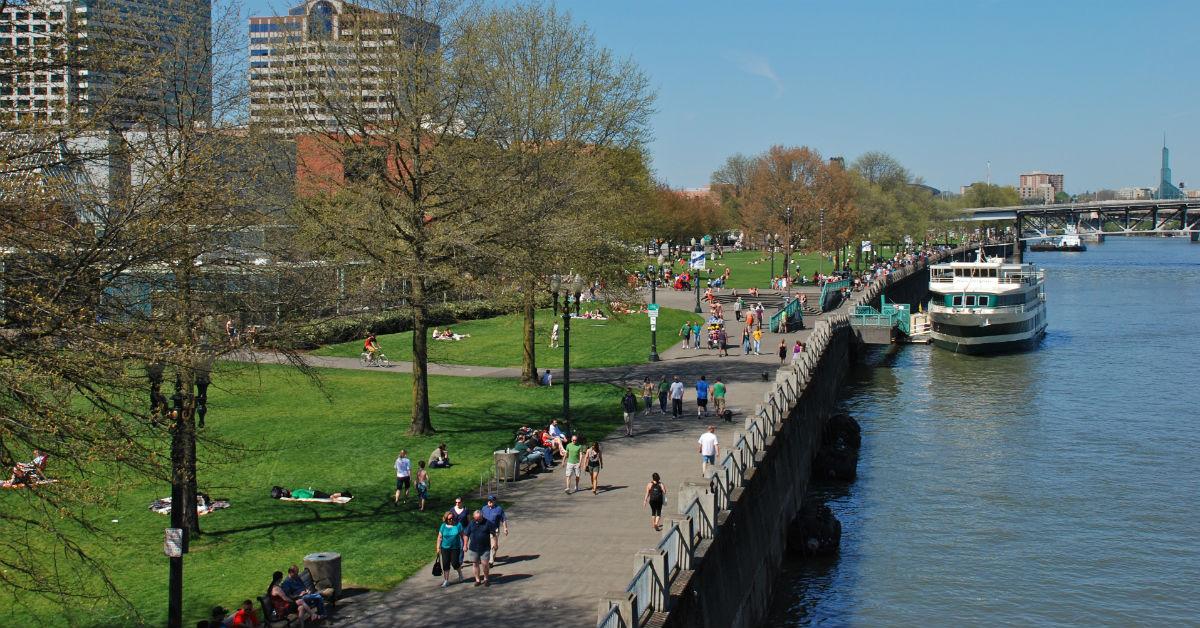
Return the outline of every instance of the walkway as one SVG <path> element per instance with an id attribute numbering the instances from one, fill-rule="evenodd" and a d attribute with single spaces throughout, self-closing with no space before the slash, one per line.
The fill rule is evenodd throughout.
<path id="1" fill-rule="evenodd" d="M 651 472 L 659 472 L 670 493 L 664 514 L 676 513 L 675 492 L 684 480 L 701 475 L 696 440 L 708 424 L 714 423 L 723 448 L 733 443 L 744 412 L 752 411 L 769 387 L 763 375 L 772 381 L 780 362 L 776 354 L 720 357 L 710 350 L 683 350 L 677 341 L 661 352 L 662 362 L 621 367 L 573 370 L 572 380 L 638 384 L 643 377 L 678 376 L 688 385 L 684 418 L 675 420 L 660 414 L 638 415 L 633 439 L 614 434 L 603 441 L 605 463 L 598 496 L 588 491 L 566 495 L 561 469 L 507 486 L 500 502 L 509 509 L 511 536 L 502 537 L 491 588 L 473 588 L 468 567 L 466 581 L 441 590 L 427 565 L 395 589 L 353 597 L 339 605 L 335 626 L 432 626 L 449 622 L 457 624 L 594 626 L 600 595 L 625 588 L 634 572 L 634 553 L 657 544 L 661 534 L 652 530 L 641 500 Z M 736 412 L 733 424 L 696 416 L 693 382 L 702 374 L 711 382 L 719 377 L 728 387 L 728 405 Z M 431 374 L 494 377 L 519 376 L 519 369 L 431 365 Z M 665 307 L 692 309 L 694 294 L 662 291 L 657 300 Z M 808 337 L 808 329 L 788 335 L 765 334 L 762 348 L 773 352 L 782 337 L 789 343 Z M 315 365 L 362 368 L 355 359 L 315 358 Z M 741 323 L 729 322 L 731 337 L 740 337 Z M 354 565 L 343 565 L 349 580 L 353 581 Z M 483 504 L 471 498 L 467 504 L 474 509 Z M 673 329 L 662 335 L 663 339 L 675 339 Z"/>

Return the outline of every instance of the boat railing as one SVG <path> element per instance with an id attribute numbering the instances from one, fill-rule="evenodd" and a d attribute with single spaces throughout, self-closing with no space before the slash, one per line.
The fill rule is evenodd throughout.
<path id="1" fill-rule="evenodd" d="M 985 306 L 947 306 L 943 304 L 931 303 L 929 307 L 930 311 L 936 311 L 940 313 L 1021 313 L 1029 311 L 1036 308 L 1037 303 L 1028 303 L 1016 305 L 991 307 Z"/>

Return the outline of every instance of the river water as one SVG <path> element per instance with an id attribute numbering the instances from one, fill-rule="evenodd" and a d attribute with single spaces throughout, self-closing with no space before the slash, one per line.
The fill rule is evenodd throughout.
<path id="1" fill-rule="evenodd" d="M 1049 327 L 1043 345 L 1029 353 L 983 358 L 957 355 L 929 346 L 909 346 L 892 355 L 876 354 L 856 375 L 843 405 L 864 427 L 858 480 L 850 486 L 816 486 L 843 524 L 842 549 L 836 560 L 786 562 L 768 625 L 960 626 L 965 625 L 1200 625 L 1200 246 L 1181 238 L 1112 238 L 1079 254 L 1031 253 L 1027 259 L 1046 269 Z"/>

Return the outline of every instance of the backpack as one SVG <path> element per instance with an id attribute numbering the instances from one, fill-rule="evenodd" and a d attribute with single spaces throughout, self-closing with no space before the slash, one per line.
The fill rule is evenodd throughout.
<path id="1" fill-rule="evenodd" d="M 287 491 L 281 487 L 277 486 L 273 486 L 271 490 L 271 498 L 275 499 L 279 499 L 287 495 Z"/>
<path id="2" fill-rule="evenodd" d="M 662 488 L 660 482 L 654 482 L 651 486 L 649 493 L 649 500 L 657 502 L 659 501 L 663 501 L 664 496 Z"/>

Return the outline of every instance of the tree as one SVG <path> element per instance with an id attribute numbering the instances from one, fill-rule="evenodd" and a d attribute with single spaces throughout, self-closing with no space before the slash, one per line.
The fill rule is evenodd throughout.
<path id="1" fill-rule="evenodd" d="M 736 222 L 740 220 L 750 182 L 751 171 L 754 160 L 740 153 L 736 153 L 726 159 L 725 164 L 710 176 L 710 188 L 719 195 L 721 205 L 732 221 Z"/>
<path id="2" fill-rule="evenodd" d="M 502 200 L 493 216 L 492 237 L 505 244 L 494 249 L 495 284 L 509 283 L 518 289 L 524 318 L 522 380 L 531 386 L 537 383 L 535 323 L 537 297 L 545 290 L 549 273 L 566 274 L 575 270 L 594 280 L 607 279 L 612 286 L 634 259 L 627 247 L 619 246 L 617 227 L 637 214 L 637 205 L 628 201 L 639 194 L 639 187 L 626 188 L 621 181 L 644 181 L 643 177 L 624 178 L 620 162 L 645 170 L 640 149 L 646 134 L 653 98 L 646 78 L 631 61 L 617 61 L 609 50 L 599 47 L 586 27 L 573 25 L 569 15 L 544 4 L 502 7 L 486 14 L 475 28 L 479 59 L 465 65 L 475 71 L 482 96 L 476 104 L 496 121 L 480 141 L 493 141 L 501 152 L 493 179 L 497 184 L 495 194 Z"/>
<path id="3" fill-rule="evenodd" d="M 111 590 L 103 561 L 82 551 L 77 534 L 96 531 L 85 508 L 112 496 L 91 478 L 133 472 L 170 482 L 183 525 L 193 536 L 201 530 L 195 513 L 197 417 L 204 417 L 204 383 L 214 359 L 237 349 L 224 338 L 218 315 L 290 311 L 301 302 L 261 287 L 272 284 L 260 261 L 271 255 L 258 236 L 281 203 L 263 193 L 283 189 L 273 178 L 272 142 L 236 127 L 245 94 L 240 46 L 226 38 L 240 34 L 238 14 L 218 8 L 217 20 L 188 3 L 170 20 L 126 15 L 119 26 L 158 33 L 153 44 L 128 51 L 96 45 L 79 57 L 64 56 L 64 70 L 105 68 L 106 79 L 86 106 L 42 118 L 5 120 L 4 137 L 17 149 L 0 152 L 0 248 L 3 252 L 3 332 L 0 345 L 0 458 L 7 466 L 34 447 L 50 452 L 61 481 L 46 490 L 24 492 L 25 508 L 0 511 L 0 578 L 13 588 L 64 599 L 95 594 L 92 577 Z M 146 403 L 147 371 L 157 374 L 169 394 L 173 385 L 178 401 L 172 407 L 159 387 Z M 266 344 L 283 337 L 284 320 L 260 337 Z M 10 63 L 2 67 L 14 81 L 32 70 Z M 54 549 L 44 555 L 30 549 L 48 543 Z M 83 569 L 63 569 L 62 560 Z M 171 2 L 157 6 L 169 15 Z"/>
<path id="4" fill-rule="evenodd" d="M 970 185 L 962 197 L 962 206 L 967 208 L 1016 206 L 1021 204 L 1021 199 L 1016 189 L 1010 186 L 1003 186 L 981 182 L 976 182 Z"/>
<path id="5" fill-rule="evenodd" d="M 723 230 L 730 225 L 724 208 L 709 194 L 692 194 L 671 188 L 662 182 L 656 188 L 652 204 L 646 214 L 649 218 L 650 232 L 658 236 L 677 242 L 685 242 L 689 239 Z"/>

